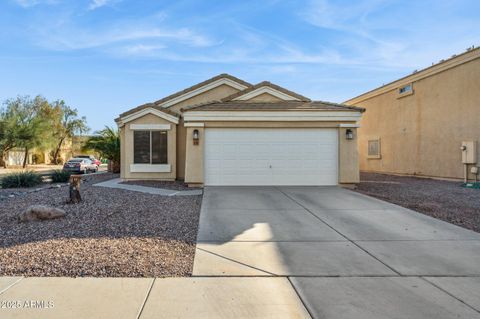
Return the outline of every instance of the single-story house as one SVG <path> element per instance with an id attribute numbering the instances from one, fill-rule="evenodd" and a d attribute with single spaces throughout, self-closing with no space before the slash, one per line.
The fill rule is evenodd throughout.
<path id="1" fill-rule="evenodd" d="M 152 179 L 157 180 L 184 180 L 189 186 L 225 185 L 347 185 L 359 182 L 359 171 L 356 130 L 364 108 L 320 101 L 315 101 L 269 82 L 264 82 L 254 85 L 227 74 L 222 74 L 157 101 L 139 106 L 121 114 L 116 120 L 120 131 L 121 143 L 121 179 L 126 180 Z"/>
<path id="2" fill-rule="evenodd" d="M 470 48 L 463 53 L 444 60 L 392 82 L 364 93 L 345 102 L 345 104 L 364 107 L 367 111 L 360 121 L 358 134 L 361 171 L 453 179 L 476 179 L 474 172 L 478 172 L 480 149 L 477 145 L 480 139 L 480 48 Z"/>
<path id="3" fill-rule="evenodd" d="M 26 165 L 38 164 L 52 164 L 54 149 L 50 148 L 45 149 L 34 148 L 28 150 Z M 4 154 L 4 158 L 0 158 L 0 165 L 2 166 L 13 167 L 22 166 L 25 158 L 25 149 L 18 147 L 11 149 Z M 66 139 L 58 155 L 58 163 L 63 163 L 71 157 L 73 153 L 73 146 L 72 139 Z"/>

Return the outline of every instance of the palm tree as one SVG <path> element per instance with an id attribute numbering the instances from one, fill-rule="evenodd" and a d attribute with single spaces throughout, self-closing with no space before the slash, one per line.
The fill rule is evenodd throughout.
<path id="1" fill-rule="evenodd" d="M 82 148 L 84 150 L 93 150 L 99 153 L 101 157 L 110 160 L 112 165 L 108 169 L 115 173 L 119 173 L 120 169 L 120 140 L 119 131 L 107 126 L 103 130 L 97 131 L 94 136 L 90 137 L 85 143 Z"/>

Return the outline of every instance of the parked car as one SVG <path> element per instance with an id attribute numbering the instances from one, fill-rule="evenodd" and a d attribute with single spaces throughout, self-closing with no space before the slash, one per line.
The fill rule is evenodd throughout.
<path id="1" fill-rule="evenodd" d="M 101 165 L 101 161 L 97 159 L 92 155 L 77 155 L 79 156 L 75 156 L 75 158 L 85 158 L 90 159 L 96 166 L 97 164 L 97 167 Z"/>
<path id="2" fill-rule="evenodd" d="M 98 166 L 91 161 L 90 159 L 86 158 L 73 158 L 66 162 L 63 167 L 63 170 L 66 171 L 74 173 L 82 173 L 86 174 L 90 172 L 97 172 L 98 170 Z"/>

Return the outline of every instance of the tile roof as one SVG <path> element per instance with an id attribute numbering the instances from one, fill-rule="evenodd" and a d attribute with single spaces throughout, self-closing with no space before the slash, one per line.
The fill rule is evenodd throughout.
<path id="1" fill-rule="evenodd" d="M 146 103 L 128 111 L 123 113 L 117 118 L 114 120 L 117 122 L 123 117 L 124 117 L 142 110 L 148 108 L 153 108 L 157 110 L 176 117 L 180 119 L 181 114 L 177 112 L 171 110 L 167 108 L 165 108 L 154 103 Z"/>
<path id="2" fill-rule="evenodd" d="M 147 108 L 152 108 L 173 116 L 179 118 L 181 114 L 164 107 L 161 104 L 182 95 L 190 92 L 223 78 L 227 78 L 244 85 L 248 88 L 231 95 L 218 101 L 211 101 L 187 107 L 181 109 L 181 112 L 193 110 L 198 111 L 270 111 L 311 110 L 356 111 L 365 112 L 364 108 L 321 101 L 312 101 L 306 97 L 293 92 L 267 81 L 261 82 L 253 86 L 249 83 L 228 74 L 221 74 L 183 90 L 151 103 L 141 105 L 121 114 L 115 121 L 119 121 L 121 118 L 137 112 Z M 240 101 L 233 101 L 233 99 L 253 91 L 263 86 L 266 86 L 299 99 L 301 101 L 258 102 Z"/>
<path id="3" fill-rule="evenodd" d="M 231 101 L 238 97 L 253 91 L 261 87 L 269 87 L 276 90 L 299 99 L 301 101 L 311 101 L 310 99 L 306 97 L 284 88 L 272 83 L 268 81 L 264 81 L 259 83 L 244 90 L 235 93 L 220 100 L 224 102 L 229 101 Z"/>
<path id="4" fill-rule="evenodd" d="M 311 101 L 307 102 L 301 101 L 262 102 L 232 101 L 222 102 L 224 101 L 213 101 L 209 102 L 203 103 L 181 109 L 182 112 L 193 111 L 291 111 L 309 111 L 320 110 L 343 111 L 354 111 L 365 112 L 364 108 L 322 101 Z"/>
<path id="5" fill-rule="evenodd" d="M 145 108 L 150 107 L 163 111 L 167 109 L 159 105 L 161 104 L 175 98 L 209 84 L 223 78 L 226 78 L 241 84 L 248 87 L 252 86 L 251 84 L 240 79 L 225 73 L 223 73 L 185 89 L 177 92 L 154 102 L 144 104 L 134 108 L 119 115 L 119 117 L 123 117 L 139 111 Z"/>

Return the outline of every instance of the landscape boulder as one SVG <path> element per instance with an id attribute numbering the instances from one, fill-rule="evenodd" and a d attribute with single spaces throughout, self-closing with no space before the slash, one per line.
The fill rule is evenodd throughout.
<path id="1" fill-rule="evenodd" d="M 25 210 L 19 217 L 19 222 L 25 222 L 37 220 L 46 220 L 60 218 L 64 217 L 67 213 L 63 210 L 58 208 L 41 205 L 32 205 Z"/>

